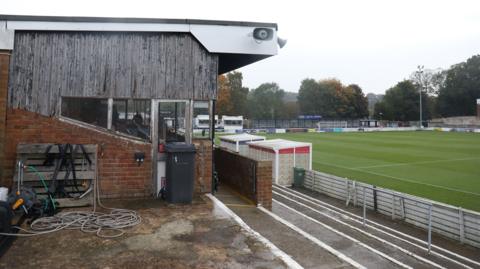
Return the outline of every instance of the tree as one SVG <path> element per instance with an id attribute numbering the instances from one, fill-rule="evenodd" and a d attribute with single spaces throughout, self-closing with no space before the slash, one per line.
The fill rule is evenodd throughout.
<path id="1" fill-rule="evenodd" d="M 284 117 L 284 105 L 283 100 L 284 92 L 277 84 L 272 82 L 273 83 L 264 83 L 255 89 L 250 92 L 248 96 L 248 108 L 250 117 L 256 119 L 280 119 Z"/>
<path id="2" fill-rule="evenodd" d="M 235 71 L 227 74 L 227 79 L 231 93 L 230 97 L 232 105 L 233 105 L 231 113 L 233 115 L 247 115 L 247 100 L 249 89 L 242 86 L 243 74 Z"/>
<path id="3" fill-rule="evenodd" d="M 286 102 L 284 100 L 284 109 L 285 107 L 284 114 L 284 118 L 287 119 L 294 119 L 298 118 L 299 112 L 298 102 L 294 101 L 290 101 Z"/>
<path id="4" fill-rule="evenodd" d="M 441 69 L 431 70 L 433 69 L 424 69 L 423 66 L 419 66 L 419 70 L 415 71 L 410 75 L 410 79 L 415 86 L 420 89 L 420 88 L 428 94 L 431 95 L 437 95 L 440 89 L 443 85 L 445 81 L 446 76 L 446 72 Z"/>
<path id="5" fill-rule="evenodd" d="M 437 105 L 436 107 L 439 114 L 445 117 L 475 115 L 476 103 L 476 99 L 480 98 L 480 55 L 475 55 L 466 61 L 453 66 L 446 72 L 446 76 L 444 84 L 440 89 L 438 95 Z"/>
<path id="6" fill-rule="evenodd" d="M 320 109 L 317 105 L 317 100 L 320 95 L 319 91 L 320 91 L 319 87 L 317 83 L 314 79 L 304 79 L 301 83 L 298 96 L 297 95 L 297 100 L 299 105 L 300 113 L 308 115 L 320 115 Z"/>
<path id="7" fill-rule="evenodd" d="M 223 115 L 230 115 L 233 111 L 233 106 L 231 98 L 231 93 L 230 86 L 228 83 L 227 77 L 224 75 L 220 75 L 218 78 L 218 94 L 216 104 L 216 114 Z"/>
<path id="8" fill-rule="evenodd" d="M 380 94 L 368 93 L 366 97 L 367 97 L 368 104 L 368 108 L 369 114 L 370 115 L 374 116 L 374 110 L 376 103 L 380 102 L 383 99 L 384 95 L 385 94 Z"/>
<path id="9" fill-rule="evenodd" d="M 393 87 L 387 90 L 382 101 L 376 104 L 374 114 L 377 119 L 401 121 L 417 121 L 419 114 L 419 99 L 418 90 L 414 84 L 409 80 L 405 80 L 398 83 Z M 424 101 L 423 111 L 424 119 L 428 119 L 431 115 L 428 111 L 428 99 L 426 93 L 422 92 L 422 98 Z"/>
<path id="10" fill-rule="evenodd" d="M 353 90 L 353 99 L 351 103 L 353 107 L 354 105 L 355 111 L 355 115 L 351 118 L 364 118 L 369 116 L 368 105 L 368 99 L 361 88 L 357 85 L 356 84 L 352 84 L 347 87 L 354 89 Z"/>
<path id="11" fill-rule="evenodd" d="M 386 103 L 382 101 L 379 101 L 374 104 L 373 117 L 378 120 L 385 120 L 386 118 L 387 117 L 383 116 L 387 114 Z"/>
<path id="12" fill-rule="evenodd" d="M 303 114 L 312 115 L 320 115 L 325 118 L 363 118 L 368 116 L 368 103 L 367 99 L 359 86 L 354 84 L 345 87 L 339 80 L 333 79 L 322 80 L 318 82 L 312 79 L 306 79 L 302 81 L 299 91 L 298 100 L 300 112 Z"/>

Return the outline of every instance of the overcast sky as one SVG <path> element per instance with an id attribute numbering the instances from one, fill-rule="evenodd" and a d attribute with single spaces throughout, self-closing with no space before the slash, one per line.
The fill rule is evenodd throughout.
<path id="1" fill-rule="evenodd" d="M 376 1 L 368 0 L 295 1 L 251 0 L 196 0 L 150 1 L 142 0 L 128 1 L 84 0 L 78 1 L 56 0 L 11 0 L 2 2 L 0 13 L 7 14 L 77 16 L 147 17 L 158 18 L 181 18 L 276 22 L 279 26 L 279 36 L 288 39 L 288 44 L 280 50 L 278 55 L 240 69 L 244 76 L 244 83 L 247 87 L 254 88 L 264 82 L 277 82 L 284 90 L 297 92 L 303 78 L 323 79 L 328 78 L 338 78 L 345 84 L 355 83 L 361 86 L 365 92 L 383 93 L 387 89 L 410 75 L 420 64 L 430 69 L 447 68 L 451 65 L 465 60 L 471 56 L 480 53 L 480 1 L 453 0 L 449 1 L 421 0 Z"/>

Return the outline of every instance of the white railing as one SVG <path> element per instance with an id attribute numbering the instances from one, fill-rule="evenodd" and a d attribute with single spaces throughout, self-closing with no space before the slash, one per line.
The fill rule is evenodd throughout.
<path id="1" fill-rule="evenodd" d="M 428 233 L 428 237 L 427 241 L 431 241 L 431 231 L 470 245 L 480 247 L 480 213 L 473 211 L 410 195 L 343 178 L 307 169 L 303 187 L 319 192 L 338 199 L 345 200 L 347 205 L 351 203 L 356 206 L 364 206 L 364 210 L 366 209 L 375 210 L 380 213 L 390 216 L 395 219 L 401 219 L 418 227 L 425 229 Z"/>

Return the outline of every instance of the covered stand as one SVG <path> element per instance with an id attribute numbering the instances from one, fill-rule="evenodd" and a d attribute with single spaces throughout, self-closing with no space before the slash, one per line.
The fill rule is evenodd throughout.
<path id="1" fill-rule="evenodd" d="M 248 155 L 252 158 L 259 160 L 272 160 L 272 174 L 273 182 L 280 185 L 292 185 L 293 181 L 293 167 L 297 167 L 307 169 L 312 169 L 312 143 L 299 142 L 281 139 L 274 139 L 265 141 L 251 142 L 248 143 L 249 148 Z"/>
<path id="2" fill-rule="evenodd" d="M 265 141 L 266 138 L 264 136 L 260 136 L 248 134 L 244 133 L 245 134 L 229 135 L 220 137 L 220 146 L 222 147 L 241 154 L 242 155 L 247 155 L 248 153 L 248 147 L 247 142 L 261 141 Z"/>

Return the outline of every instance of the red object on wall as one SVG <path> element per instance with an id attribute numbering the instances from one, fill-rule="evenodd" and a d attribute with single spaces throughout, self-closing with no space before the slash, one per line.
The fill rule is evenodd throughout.
<path id="1" fill-rule="evenodd" d="M 165 145 L 162 143 L 161 142 L 158 146 L 158 152 L 160 153 L 164 153 L 165 151 Z"/>

